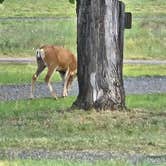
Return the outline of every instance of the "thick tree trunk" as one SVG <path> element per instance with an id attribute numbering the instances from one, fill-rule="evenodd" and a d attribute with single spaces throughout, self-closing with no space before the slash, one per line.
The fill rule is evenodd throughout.
<path id="1" fill-rule="evenodd" d="M 124 91 L 122 74 L 123 60 L 123 46 L 124 16 L 124 5 L 117 0 L 77 0 L 77 43 L 78 65 L 78 74 L 79 94 L 76 100 L 73 105 L 78 108 L 87 110 L 93 108 L 101 110 L 112 110 L 123 109 L 125 106 L 125 95 Z"/>

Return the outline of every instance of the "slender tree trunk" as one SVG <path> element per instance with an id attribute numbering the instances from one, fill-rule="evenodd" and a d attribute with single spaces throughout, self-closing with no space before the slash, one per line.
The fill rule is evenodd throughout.
<path id="1" fill-rule="evenodd" d="M 125 95 L 124 91 L 122 74 L 123 62 L 123 39 L 124 23 L 123 19 L 124 4 L 119 2 L 118 0 L 77 0 L 77 43 L 78 65 L 78 74 L 79 94 L 76 100 L 73 105 L 78 108 L 87 110 L 88 109 L 94 108 L 98 110 L 112 110 L 123 109 L 125 106 Z"/>

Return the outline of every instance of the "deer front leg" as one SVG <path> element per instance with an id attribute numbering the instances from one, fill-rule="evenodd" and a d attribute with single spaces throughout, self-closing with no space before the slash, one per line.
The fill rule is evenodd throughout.
<path id="1" fill-rule="evenodd" d="M 38 64 L 38 67 L 35 73 L 32 77 L 31 86 L 30 98 L 34 98 L 34 95 L 35 83 L 37 79 L 41 72 L 45 69 L 45 65 L 43 63 L 39 63 L 41 64 Z"/>
<path id="2" fill-rule="evenodd" d="M 74 77 L 75 76 L 71 75 L 70 76 L 67 83 L 67 92 L 69 91 L 69 87 L 70 88 L 72 83 L 74 79 Z"/>
<path id="3" fill-rule="evenodd" d="M 54 68 L 56 67 L 51 67 L 53 66 L 49 67 L 48 66 L 48 71 L 46 77 L 45 78 L 45 82 L 46 82 L 50 92 L 53 97 L 53 98 L 57 99 L 57 96 L 52 87 L 51 82 L 50 84 L 51 77 L 56 69 Z"/>
<path id="4" fill-rule="evenodd" d="M 32 77 L 31 85 L 31 89 L 30 98 L 34 98 L 34 93 L 35 83 L 37 79 L 37 77 L 35 73 Z"/>

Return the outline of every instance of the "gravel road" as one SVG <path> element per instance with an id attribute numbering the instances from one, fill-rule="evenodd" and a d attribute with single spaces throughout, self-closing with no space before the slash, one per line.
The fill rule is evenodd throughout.
<path id="1" fill-rule="evenodd" d="M 166 93 L 166 77 L 129 77 L 124 79 L 124 83 L 126 94 L 141 94 L 162 93 Z M 28 99 L 30 96 L 30 84 L 26 84 L 22 85 L 0 85 L 0 100 L 6 101 L 11 100 Z M 47 84 L 42 83 L 42 84 L 37 83 L 36 86 L 35 94 L 35 98 L 39 98 L 50 97 L 50 94 L 46 85 Z M 69 95 L 73 96 L 78 94 L 78 86 L 77 81 L 74 81 L 74 82 L 69 92 Z M 62 86 L 61 82 L 56 82 L 58 83 L 53 84 L 53 86 L 59 96 L 61 95 L 62 87 Z"/>
<path id="2" fill-rule="evenodd" d="M 10 149 L 4 151 L 0 150 L 0 159 L 6 159 L 6 158 L 10 160 L 19 159 L 51 159 L 58 160 L 60 159 L 74 161 L 72 160 L 84 161 L 88 161 L 93 162 L 99 160 L 108 160 L 117 159 L 126 160 L 130 161 L 133 165 L 137 165 L 139 163 L 147 162 L 153 164 L 153 165 L 166 163 L 166 155 L 157 156 L 151 155 L 132 154 L 127 154 L 115 153 L 108 151 L 94 151 L 90 150 L 78 151 L 69 150 L 61 151 L 51 151 L 43 149 L 37 150 L 22 150 L 14 149 Z"/>

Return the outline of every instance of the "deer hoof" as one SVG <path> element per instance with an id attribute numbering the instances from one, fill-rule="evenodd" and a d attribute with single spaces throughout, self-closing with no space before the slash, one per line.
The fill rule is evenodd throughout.
<path id="1" fill-rule="evenodd" d="M 64 97 L 62 98 L 67 97 L 67 94 L 61 96 Z"/>
<path id="2" fill-rule="evenodd" d="M 56 100 L 59 98 L 56 96 L 53 97 L 55 101 Z"/>
<path id="3" fill-rule="evenodd" d="M 55 93 L 56 92 L 52 92 L 51 94 L 54 99 L 57 100 L 58 99 Z"/>
<path id="4" fill-rule="evenodd" d="M 30 99 L 33 99 L 34 97 L 34 95 L 32 93 L 30 96 Z"/>
<path id="5" fill-rule="evenodd" d="M 62 97 L 67 97 L 68 93 L 67 95 L 67 92 L 63 92 Z"/>

